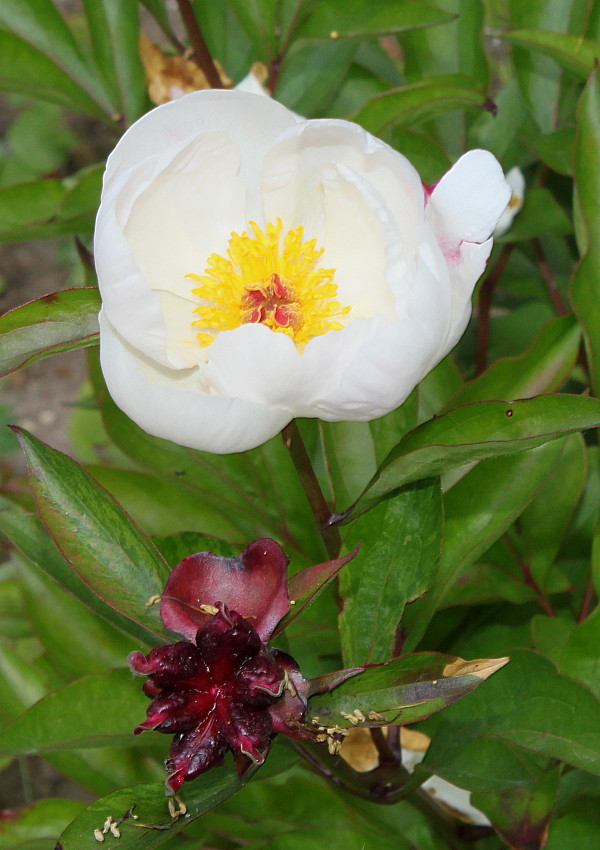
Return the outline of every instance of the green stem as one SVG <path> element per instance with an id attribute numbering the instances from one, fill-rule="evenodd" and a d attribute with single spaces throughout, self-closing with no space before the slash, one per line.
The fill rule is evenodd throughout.
<path id="1" fill-rule="evenodd" d="M 284 445 L 289 452 L 313 514 L 326 549 L 330 558 L 338 557 L 342 544 L 341 537 L 338 529 L 330 525 L 332 513 L 327 504 L 314 470 L 296 422 L 292 420 L 281 432 Z"/>

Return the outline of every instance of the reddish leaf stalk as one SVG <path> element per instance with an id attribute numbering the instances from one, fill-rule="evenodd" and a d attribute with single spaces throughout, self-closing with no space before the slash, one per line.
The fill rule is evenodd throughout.
<path id="1" fill-rule="evenodd" d="M 584 593 L 580 609 L 577 620 L 580 623 L 584 621 L 591 611 L 594 599 L 594 585 L 593 578 L 591 575 L 587 583 Z"/>
<path id="2" fill-rule="evenodd" d="M 315 473 L 301 435 L 296 423 L 293 419 L 281 432 L 284 445 L 289 452 L 319 529 L 328 554 L 331 559 L 338 557 L 341 547 L 341 537 L 338 529 L 329 524 L 332 514 L 326 501 Z"/>
<path id="3" fill-rule="evenodd" d="M 550 601 L 539 586 L 532 573 L 529 564 L 522 558 L 510 539 L 505 534 L 504 540 L 506 544 L 522 572 L 525 585 L 532 589 L 546 615 L 551 617 L 555 617 L 556 613 Z"/>
<path id="4" fill-rule="evenodd" d="M 544 281 L 546 288 L 551 299 L 555 310 L 558 316 L 568 315 L 569 311 L 565 305 L 558 287 L 553 273 L 543 251 L 541 244 L 538 238 L 532 238 L 530 242 L 541 275 Z"/>
<path id="5" fill-rule="evenodd" d="M 214 63 L 189 0 L 178 0 L 178 5 L 181 16 L 192 45 L 194 53 L 194 58 L 204 73 L 211 87 L 220 89 L 225 87 L 222 82 L 218 71 Z"/>
<path id="6" fill-rule="evenodd" d="M 492 302 L 495 289 L 505 269 L 513 249 L 513 245 L 505 245 L 495 266 L 484 280 L 479 293 L 478 306 L 478 317 L 476 351 L 476 374 L 479 375 L 485 371 L 487 363 L 487 353 L 489 342 L 489 325 Z"/>

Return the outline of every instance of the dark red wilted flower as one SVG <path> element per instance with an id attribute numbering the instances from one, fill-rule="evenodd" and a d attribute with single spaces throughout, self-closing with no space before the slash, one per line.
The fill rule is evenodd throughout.
<path id="1" fill-rule="evenodd" d="M 168 783 L 173 791 L 221 761 L 227 750 L 233 751 L 240 774 L 252 763 L 262 764 L 275 732 L 302 739 L 326 740 L 324 731 L 303 722 L 308 697 L 317 691 L 330 689 L 362 669 L 354 668 L 311 682 L 303 678 L 295 661 L 288 654 L 265 645 L 282 619 L 289 616 L 291 592 L 298 613 L 355 553 L 307 569 L 286 582 L 287 558 L 279 546 L 268 538 L 252 542 L 239 557 L 227 558 L 204 552 L 187 557 L 173 569 L 161 600 L 161 617 L 165 626 L 188 639 L 152 649 L 147 656 L 135 651 L 128 659 L 134 673 L 149 676 L 143 690 L 152 700 L 147 711 L 147 719 L 134 730 L 136 734 L 148 729 L 175 734 L 167 761 Z"/>

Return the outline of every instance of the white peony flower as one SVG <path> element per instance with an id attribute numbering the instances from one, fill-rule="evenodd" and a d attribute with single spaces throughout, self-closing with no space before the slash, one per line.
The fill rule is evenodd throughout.
<path id="1" fill-rule="evenodd" d="M 296 415 L 327 420 L 373 420 L 400 405 L 423 376 L 454 347 L 469 319 L 471 293 L 491 251 L 491 234 L 511 195 L 500 166 L 490 153 L 479 150 L 466 153 L 435 187 L 425 189 L 416 171 L 405 157 L 352 123 L 340 120 L 304 120 L 269 98 L 238 91 L 198 91 L 152 110 L 127 131 L 108 160 L 95 236 L 95 254 L 103 305 L 100 316 L 102 369 L 114 401 L 147 432 L 186 446 L 221 453 L 251 449 L 274 435 Z"/>
<path id="2" fill-rule="evenodd" d="M 511 196 L 508 204 L 501 216 L 492 234 L 495 238 L 502 235 L 510 229 L 513 220 L 523 207 L 525 190 L 525 179 L 521 170 L 517 167 L 514 167 L 506 173 L 506 179 L 511 191 Z"/>

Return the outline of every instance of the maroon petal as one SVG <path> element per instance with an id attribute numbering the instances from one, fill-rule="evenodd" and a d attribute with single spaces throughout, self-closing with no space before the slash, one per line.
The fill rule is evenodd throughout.
<path id="1" fill-rule="evenodd" d="M 272 728 L 271 719 L 267 710 L 252 707 L 240 702 L 226 698 L 217 700 L 217 709 L 220 729 L 230 748 L 236 753 L 240 753 L 250 759 L 257 764 L 263 764 L 269 744 Z"/>
<path id="2" fill-rule="evenodd" d="M 196 727 L 205 720 L 207 716 L 214 708 L 214 696 L 208 693 L 201 693 L 197 691 L 187 690 L 159 696 L 152 700 L 147 709 L 147 720 L 135 728 L 134 734 L 138 734 L 147 729 L 168 733 L 186 732 Z"/>
<path id="3" fill-rule="evenodd" d="M 227 748 L 227 743 L 219 730 L 219 725 L 214 712 L 205 722 L 193 730 L 182 734 L 176 735 L 172 743 L 166 765 L 168 776 L 167 781 L 170 787 L 176 792 L 181 786 L 185 780 L 191 780 L 204 771 L 217 764 L 223 756 Z"/>
<path id="4" fill-rule="evenodd" d="M 269 705 L 282 695 L 285 683 L 285 672 L 277 663 L 268 651 L 263 651 L 253 658 L 246 661 L 236 674 L 229 688 L 232 693 L 236 693 L 247 704 L 258 707 L 265 707 Z"/>
<path id="5" fill-rule="evenodd" d="M 128 658 L 129 665 L 134 673 L 150 676 L 155 687 L 162 689 L 175 690 L 184 690 L 188 688 L 194 688 L 200 690 L 207 690 L 213 683 L 202 656 L 197 647 L 187 641 L 181 641 L 177 643 L 161 646 L 154 648 L 145 656 L 140 652 L 132 652 Z"/>
<path id="6" fill-rule="evenodd" d="M 251 624 L 234 611 L 231 611 L 221 604 L 220 609 L 198 632 L 196 638 L 198 649 L 214 683 L 220 685 L 225 684 L 240 666 L 259 652 L 262 645 L 260 639 Z"/>
<path id="7" fill-rule="evenodd" d="M 302 675 L 296 663 L 292 657 L 279 650 L 272 650 L 276 662 L 287 674 L 287 682 L 281 698 L 269 707 L 268 711 L 272 721 L 273 731 L 285 734 L 292 737 L 310 737 L 301 732 L 301 725 L 304 719 L 307 703 L 307 696 L 310 684 Z"/>
<path id="8" fill-rule="evenodd" d="M 250 620 L 263 641 L 268 640 L 276 626 L 289 609 L 289 598 L 286 585 L 288 559 L 275 541 L 264 537 L 251 543 L 239 557 L 227 558 L 205 552 L 194 554 L 180 562 L 173 570 L 167 582 L 161 602 L 161 616 L 165 626 L 193 640 L 198 630 L 206 621 L 209 615 L 200 610 L 203 605 L 215 606 L 219 602 L 236 611 L 242 616 Z"/>

